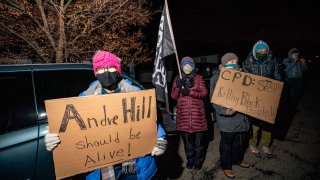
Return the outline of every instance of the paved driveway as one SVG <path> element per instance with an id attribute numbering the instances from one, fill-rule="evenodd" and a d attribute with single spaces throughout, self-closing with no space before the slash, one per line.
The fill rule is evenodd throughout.
<path id="1" fill-rule="evenodd" d="M 275 156 L 271 159 L 266 159 L 253 157 L 248 151 L 244 159 L 253 165 L 250 169 L 245 169 L 234 166 L 233 169 L 237 179 L 288 179 L 292 180 L 297 179 L 320 179 L 320 92 L 320 87 L 315 86 L 310 80 L 306 85 L 306 90 L 298 106 L 298 111 L 291 111 L 287 108 L 288 104 L 285 103 L 274 128 L 276 138 L 273 140 L 272 149 Z M 219 166 L 219 147 L 220 135 L 216 123 L 213 123 L 213 127 L 208 135 L 209 141 L 206 158 L 202 169 L 198 171 L 185 169 L 186 161 L 182 142 L 178 135 L 173 135 L 168 137 L 170 145 L 167 152 L 161 157 L 157 158 L 159 172 L 158 179 L 227 179 Z"/>

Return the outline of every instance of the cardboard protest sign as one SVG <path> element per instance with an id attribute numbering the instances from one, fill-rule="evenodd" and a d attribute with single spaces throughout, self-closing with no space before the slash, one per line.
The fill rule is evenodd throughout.
<path id="1" fill-rule="evenodd" d="M 211 102 L 228 108 L 231 108 L 235 110 L 267 122 L 273 124 L 275 120 L 283 86 L 282 82 L 260 76 L 225 68 L 222 68 L 218 81 L 215 87 Z"/>
<path id="2" fill-rule="evenodd" d="M 124 93 L 117 93 L 105 95 L 66 98 L 50 100 L 45 101 L 50 133 L 58 133 L 62 142 L 53 151 L 56 178 L 60 179 L 84 172 L 92 171 L 92 170 L 124 162 L 150 153 L 155 145 L 157 137 L 156 106 L 155 89 L 150 89 L 136 92 Z"/>

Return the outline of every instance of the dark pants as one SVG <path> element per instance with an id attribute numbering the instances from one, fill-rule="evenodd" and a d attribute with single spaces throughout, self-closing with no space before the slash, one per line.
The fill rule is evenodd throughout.
<path id="1" fill-rule="evenodd" d="M 248 146 L 248 132 L 220 132 L 221 136 L 220 146 L 219 149 L 220 153 L 220 157 L 222 169 L 232 169 L 232 165 L 236 165 L 241 163 L 243 160 L 244 155 L 245 151 Z"/>
<path id="2" fill-rule="evenodd" d="M 184 144 L 185 153 L 188 161 L 195 165 L 202 165 L 203 161 L 204 163 L 205 155 L 205 133 L 204 131 L 202 132 L 196 132 L 192 133 L 186 132 L 181 132 L 181 136 Z"/>
<path id="3" fill-rule="evenodd" d="M 286 84 L 287 82 L 287 86 L 289 91 L 290 96 L 290 100 L 293 106 L 295 107 L 298 103 L 302 94 L 303 79 L 301 78 L 288 78 Z"/>

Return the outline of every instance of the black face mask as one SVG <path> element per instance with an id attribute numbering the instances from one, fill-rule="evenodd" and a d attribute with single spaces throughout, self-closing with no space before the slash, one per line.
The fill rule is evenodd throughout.
<path id="1" fill-rule="evenodd" d="M 108 89 L 112 89 L 112 87 L 116 87 L 113 85 L 116 85 L 118 82 L 119 76 L 118 72 L 109 72 L 107 71 L 101 74 L 96 74 L 96 77 L 102 86 L 104 88 Z"/>

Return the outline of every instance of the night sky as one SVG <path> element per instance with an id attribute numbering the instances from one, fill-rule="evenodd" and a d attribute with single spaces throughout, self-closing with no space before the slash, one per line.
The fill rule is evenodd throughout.
<path id="1" fill-rule="evenodd" d="M 236 53 L 241 59 L 245 58 L 247 54 L 252 48 L 255 42 L 261 39 L 267 42 L 276 57 L 281 58 L 286 57 L 289 49 L 295 47 L 300 49 L 302 55 L 309 59 L 313 59 L 316 55 L 320 54 L 320 6 L 315 4 L 318 1 L 307 0 L 294 2 L 296 1 L 271 0 L 267 1 L 236 1 L 226 0 L 222 1 L 210 0 L 203 1 L 179 0 L 168 0 L 172 24 L 179 57 L 188 55 L 194 57 L 215 54 L 223 54 L 231 51 Z M 159 13 L 153 20 L 153 28 L 158 29 L 159 20 L 161 13 Z"/>

